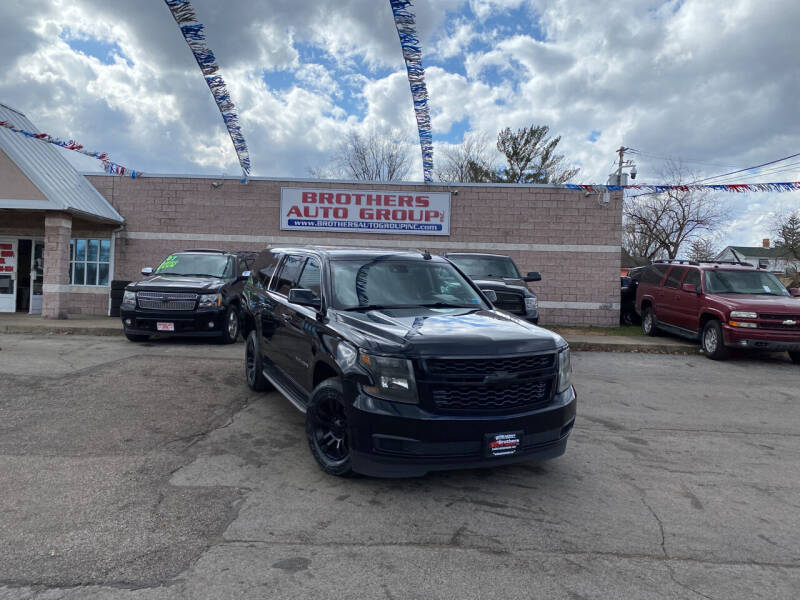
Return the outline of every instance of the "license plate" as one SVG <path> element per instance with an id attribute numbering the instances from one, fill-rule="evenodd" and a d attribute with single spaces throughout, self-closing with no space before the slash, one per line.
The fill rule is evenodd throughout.
<path id="1" fill-rule="evenodd" d="M 157 322 L 157 330 L 160 331 L 173 331 L 175 330 L 174 323 L 168 322 Z"/>
<path id="2" fill-rule="evenodd" d="M 485 435 L 486 452 L 487 456 L 494 457 L 498 457 L 509 456 L 517 453 L 521 446 L 522 431 L 510 432 L 492 434 Z"/>

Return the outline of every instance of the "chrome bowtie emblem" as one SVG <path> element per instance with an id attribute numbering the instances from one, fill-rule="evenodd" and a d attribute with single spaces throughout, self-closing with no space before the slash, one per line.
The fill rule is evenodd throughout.
<path id="1" fill-rule="evenodd" d="M 793 320 L 786 320 L 781 324 L 788 326 L 793 326 L 797 325 L 797 321 Z"/>

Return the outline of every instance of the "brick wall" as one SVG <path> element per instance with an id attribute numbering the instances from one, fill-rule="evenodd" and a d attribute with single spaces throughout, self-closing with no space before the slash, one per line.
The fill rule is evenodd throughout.
<path id="1" fill-rule="evenodd" d="M 71 216 L 65 213 L 47 213 L 44 220 L 45 240 L 44 253 L 43 304 L 42 314 L 44 318 L 62 319 L 66 317 L 67 313 L 66 296 L 62 291 L 69 283 L 68 274 L 70 241 L 72 221 Z"/>
<path id="2" fill-rule="evenodd" d="M 608 205 L 599 205 L 596 196 L 557 187 L 434 185 L 410 184 L 382 185 L 266 180 L 250 180 L 245 186 L 236 179 L 146 177 L 134 179 L 97 175 L 88 178 L 125 218 L 127 223 L 116 244 L 115 279 L 136 279 L 142 266 L 155 266 L 171 251 L 192 247 L 256 250 L 273 243 L 324 243 L 380 246 L 429 247 L 434 254 L 449 251 L 494 251 L 512 256 L 522 271 L 541 271 L 543 280 L 530 285 L 542 303 L 542 322 L 609 326 L 618 323 L 620 245 L 621 241 L 621 196 L 614 193 Z M 417 193 L 459 191 L 451 196 L 451 235 L 443 236 L 280 231 L 279 224 L 280 187 L 338 188 L 360 190 L 409 190 Z M 530 245 L 545 246 L 549 249 L 529 249 Z M 211 185 L 213 181 L 224 182 L 216 188 Z M 591 303 L 590 308 L 577 303 Z"/>

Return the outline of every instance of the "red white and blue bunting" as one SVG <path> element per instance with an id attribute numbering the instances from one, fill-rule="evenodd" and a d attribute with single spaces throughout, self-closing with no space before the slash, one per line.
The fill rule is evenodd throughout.
<path id="1" fill-rule="evenodd" d="M 783 192 L 800 191 L 800 182 L 773 182 L 769 183 L 734 184 L 688 185 L 651 185 L 647 184 L 635 185 L 588 185 L 566 184 L 567 189 L 580 190 L 590 193 L 595 193 L 607 191 L 638 190 L 647 193 L 664 193 L 670 191 L 681 191 L 685 192 L 696 191 L 733 192 L 737 193 L 758 192 Z"/>
<path id="2" fill-rule="evenodd" d="M 433 149 L 431 123 L 428 100 L 428 94 L 424 78 L 424 69 L 422 65 L 422 55 L 420 42 L 416 34 L 415 17 L 410 8 L 413 4 L 411 0 L 390 0 L 390 3 L 399 37 L 403 56 L 405 60 L 419 134 L 422 158 L 424 181 L 431 182 L 433 171 Z"/>
<path id="3" fill-rule="evenodd" d="M 245 178 L 250 172 L 251 166 L 248 148 L 240 127 L 239 119 L 223 78 L 217 74 L 219 69 L 214 54 L 205 44 L 205 37 L 204 26 L 199 22 L 189 0 L 164 0 L 179 27 L 203 74 L 210 91 L 219 109 L 229 134 Z"/>
<path id="4" fill-rule="evenodd" d="M 83 145 L 79 144 L 73 140 L 66 141 L 48 134 L 32 132 L 14 127 L 14 125 L 7 121 L 0 121 L 0 126 L 14 132 L 30 138 L 36 139 L 95 158 L 101 161 L 105 172 L 110 174 L 123 176 L 127 174 L 134 179 L 142 175 L 142 172 L 130 169 L 111 161 L 107 153 L 103 152 L 95 152 L 85 149 Z"/>

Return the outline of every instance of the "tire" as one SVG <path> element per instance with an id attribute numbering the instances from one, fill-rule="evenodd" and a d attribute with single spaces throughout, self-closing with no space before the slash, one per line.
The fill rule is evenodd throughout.
<path id="1" fill-rule="evenodd" d="M 701 344 L 704 354 L 709 358 L 713 360 L 723 360 L 727 358 L 729 353 L 728 349 L 724 344 L 724 340 L 721 326 L 718 320 L 712 319 L 706 323 L 702 331 Z"/>
<path id="2" fill-rule="evenodd" d="M 263 364 L 256 330 L 252 330 L 248 336 L 245 345 L 245 374 L 248 385 L 252 390 L 260 392 L 266 391 L 272 388 L 271 383 L 263 376 Z"/>
<path id="3" fill-rule="evenodd" d="M 231 344 L 236 342 L 239 336 L 240 326 L 240 321 L 238 311 L 236 305 L 230 305 L 225 314 L 224 322 L 222 325 L 222 329 L 221 342 L 224 344 Z"/>
<path id="4" fill-rule="evenodd" d="M 136 342 L 144 342 L 150 339 L 150 335 L 134 334 L 128 333 L 126 330 L 124 333 L 126 337 L 129 341 Z"/>
<path id="5" fill-rule="evenodd" d="M 800 364 L 800 351 L 789 351 L 788 354 L 793 363 L 798 364 Z"/>
<path id="6" fill-rule="evenodd" d="M 349 434 L 347 430 L 347 420 L 344 404 L 344 397 L 341 382 L 336 379 L 328 379 L 319 384 L 313 392 L 306 414 L 306 430 L 310 451 L 322 470 L 330 475 L 341 477 L 353 477 L 349 444 Z"/>
<path id="7" fill-rule="evenodd" d="M 651 306 L 648 306 L 642 310 L 642 331 L 645 336 L 655 337 L 658 333 L 655 317 Z"/>

